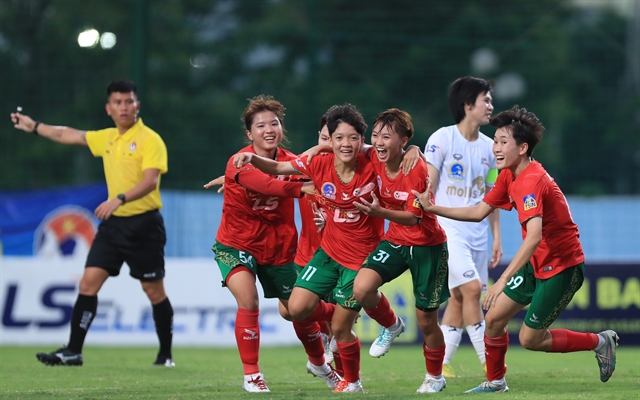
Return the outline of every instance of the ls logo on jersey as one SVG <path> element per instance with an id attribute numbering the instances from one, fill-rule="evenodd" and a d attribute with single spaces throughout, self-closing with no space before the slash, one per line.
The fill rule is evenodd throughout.
<path id="1" fill-rule="evenodd" d="M 523 198 L 524 211 L 528 211 L 529 210 L 537 207 L 537 203 L 534 194 L 529 194 Z"/>
<path id="2" fill-rule="evenodd" d="M 455 162 L 450 165 L 449 169 L 449 173 L 448 175 L 451 179 L 462 180 L 464 179 L 465 167 L 463 163 L 459 162 Z"/>
<path id="3" fill-rule="evenodd" d="M 322 185 L 321 189 L 322 193 L 323 196 L 330 199 L 335 199 L 336 197 L 335 192 L 336 190 L 335 185 L 329 182 L 327 182 Z"/>
<path id="4" fill-rule="evenodd" d="M 426 152 L 435 152 L 438 148 L 439 150 L 439 146 L 435 145 L 429 145 L 431 146 L 427 146 Z"/>

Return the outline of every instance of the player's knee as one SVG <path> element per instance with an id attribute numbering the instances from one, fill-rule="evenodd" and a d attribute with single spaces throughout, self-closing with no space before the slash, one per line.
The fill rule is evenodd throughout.
<path id="1" fill-rule="evenodd" d="M 544 337 L 541 338 L 537 335 L 531 335 L 526 333 L 524 329 L 521 329 L 519 335 L 519 340 L 522 347 L 528 350 L 533 351 L 545 351 L 542 347 Z"/>
<path id="2" fill-rule="evenodd" d="M 295 304 L 289 303 L 288 313 L 290 318 L 295 321 L 303 321 L 309 317 L 312 314 L 313 310 L 312 308 L 308 307 L 304 304 Z"/>
<path id="3" fill-rule="evenodd" d="M 288 321 L 292 321 L 293 319 L 287 308 L 281 303 L 279 305 L 279 312 L 283 319 L 287 320 Z"/>

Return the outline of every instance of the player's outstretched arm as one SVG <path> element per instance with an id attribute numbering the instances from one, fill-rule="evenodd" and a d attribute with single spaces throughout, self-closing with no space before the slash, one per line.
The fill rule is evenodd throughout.
<path id="1" fill-rule="evenodd" d="M 259 156 L 253 153 L 245 152 L 234 155 L 233 164 L 236 168 L 240 168 L 250 163 L 262 172 L 272 175 L 300 175 L 302 173 L 293 167 L 290 162 L 280 162 Z"/>
<path id="2" fill-rule="evenodd" d="M 418 199 L 422 208 L 426 211 L 436 215 L 460 221 L 475 222 L 480 222 L 492 212 L 494 208 L 484 202 L 481 202 L 475 206 L 467 207 L 457 207 L 453 208 L 449 207 L 438 206 L 432 203 L 431 198 L 431 181 L 428 179 L 426 191 L 422 193 L 412 190 L 412 192 Z"/>
<path id="3" fill-rule="evenodd" d="M 53 141 L 64 144 L 73 145 L 82 145 L 87 146 L 86 136 L 86 132 L 73 128 L 61 126 L 54 126 L 35 121 L 30 117 L 18 112 L 11 113 L 11 118 L 15 128 L 21 130 L 45 137 Z"/>
<path id="4" fill-rule="evenodd" d="M 500 293 L 505 289 L 511 278 L 517 274 L 519 270 L 523 268 L 531 258 L 542 240 L 542 217 L 534 217 L 525 222 L 527 234 L 514 257 L 500 277 L 488 290 L 483 301 L 483 306 L 485 310 L 489 309 L 495 301 Z"/>
<path id="5" fill-rule="evenodd" d="M 202 186 L 206 189 L 207 189 L 211 187 L 220 185 L 220 187 L 217 191 L 217 193 L 220 193 L 224 191 L 224 181 L 225 177 L 226 176 L 222 175 L 208 182 L 208 183 Z"/>

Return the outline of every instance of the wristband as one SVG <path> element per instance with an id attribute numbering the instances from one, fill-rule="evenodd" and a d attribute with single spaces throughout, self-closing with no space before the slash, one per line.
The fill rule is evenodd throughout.
<path id="1" fill-rule="evenodd" d="M 33 129 L 32 132 L 33 133 L 37 136 L 38 136 L 38 131 L 37 133 L 38 126 L 42 123 L 39 121 L 35 121 L 35 124 Z"/>
<path id="2" fill-rule="evenodd" d="M 123 194 L 119 194 L 118 193 L 117 198 L 121 200 L 122 203 L 120 204 L 125 204 L 126 202 L 126 196 Z"/>

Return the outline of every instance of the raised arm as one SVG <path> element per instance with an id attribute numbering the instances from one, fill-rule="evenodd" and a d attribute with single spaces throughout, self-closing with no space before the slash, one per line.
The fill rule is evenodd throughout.
<path id="1" fill-rule="evenodd" d="M 245 152 L 243 153 L 239 153 L 234 156 L 233 165 L 240 168 L 250 163 L 262 172 L 272 175 L 301 175 L 302 173 L 293 167 L 290 162 L 280 162 L 259 156 L 253 153 Z"/>
<path id="2" fill-rule="evenodd" d="M 11 118 L 15 128 L 21 130 L 45 137 L 56 142 L 69 145 L 80 145 L 87 146 L 86 136 L 86 132 L 73 128 L 62 126 L 54 126 L 35 121 L 30 117 L 17 112 L 11 114 Z"/>

